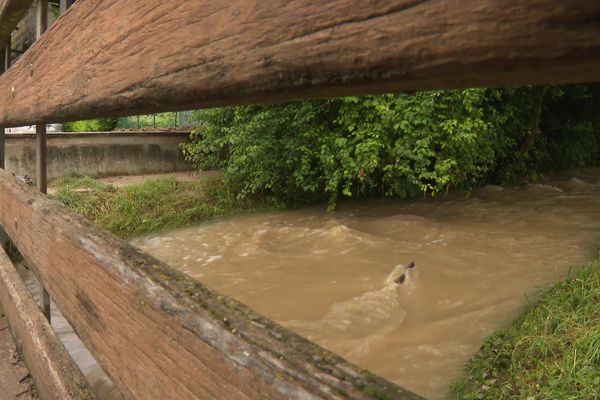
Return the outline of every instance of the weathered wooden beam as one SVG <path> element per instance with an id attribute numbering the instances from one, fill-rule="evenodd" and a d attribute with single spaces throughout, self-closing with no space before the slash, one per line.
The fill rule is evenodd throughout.
<path id="1" fill-rule="evenodd" d="M 13 336 L 35 383 L 39 397 L 43 400 L 87 400 L 96 398 L 82 373 L 75 364 L 52 328 L 41 313 L 4 250 L 0 246 L 0 302 L 8 318 Z"/>
<path id="2" fill-rule="evenodd" d="M 237 302 L 219 294 L 115 237 L 96 228 L 79 216 L 54 202 L 27 185 L 17 181 L 4 170 L 0 170 L 0 222 L 84 343 L 122 392 L 136 399 L 190 399 L 194 398 L 241 399 L 419 399 L 419 397 L 346 361 L 250 310 Z"/>
<path id="3" fill-rule="evenodd" d="M 36 184 L 38 189 L 45 194 L 47 193 L 47 156 L 46 123 L 36 124 Z M 37 0 L 36 9 L 36 40 L 40 38 L 43 33 L 48 29 L 48 0 Z M 41 292 L 41 308 L 42 312 L 48 321 L 51 322 L 50 297 L 48 292 L 42 283 Z"/>
<path id="4" fill-rule="evenodd" d="M 250 2 L 242 0 L 183 0 L 175 4 L 159 0 L 81 0 L 38 41 L 0 81 L 0 124 L 11 125 L 49 121 L 58 122 L 100 116 L 131 115 L 170 110 L 370 93 L 484 86 L 600 81 L 600 2 L 596 0 L 533 0 L 516 2 L 491 0 L 458 1 L 392 0 L 388 1 L 312 0 Z"/>
<path id="5" fill-rule="evenodd" d="M 26 14 L 33 0 L 0 0 L 0 42 L 1 42 L 8 38 L 19 22 Z"/>

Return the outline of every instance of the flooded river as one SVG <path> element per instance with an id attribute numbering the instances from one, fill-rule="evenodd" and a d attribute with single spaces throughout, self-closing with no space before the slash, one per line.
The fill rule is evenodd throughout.
<path id="1" fill-rule="evenodd" d="M 486 336 L 509 322 L 522 311 L 528 296 L 536 295 L 540 287 L 565 277 L 570 266 L 591 261 L 597 253 L 600 242 L 600 172 L 596 170 L 579 176 L 540 184 L 505 189 L 489 186 L 476 190 L 467 198 L 459 196 L 445 200 L 406 202 L 386 201 L 346 204 L 333 213 L 326 213 L 322 206 L 292 211 L 241 216 L 195 227 L 136 239 L 134 244 L 219 291 L 236 299 L 344 357 L 428 398 L 441 399 L 447 396 L 449 384 L 461 374 L 463 364 L 478 348 Z M 396 265 L 416 262 L 402 285 L 389 278 Z"/>
<path id="2" fill-rule="evenodd" d="M 238 216 L 194 227 L 134 239 L 134 244 L 213 288 L 238 300 L 353 362 L 430 399 L 445 399 L 449 393 L 449 384 L 461 374 L 463 364 L 478 348 L 486 336 L 508 323 L 521 312 L 529 296 L 534 296 L 542 287 L 565 277 L 571 266 L 591 261 L 597 253 L 600 242 L 600 169 L 576 175 L 560 176 L 543 184 L 509 188 L 489 186 L 476 190 L 468 197 L 455 194 L 446 199 L 408 202 L 378 201 L 345 204 L 333 213 L 326 213 L 323 206 L 291 211 Z M 408 270 L 403 284 L 394 283 L 399 274 L 396 266 L 416 262 L 416 267 Z M 100 376 L 91 380 L 108 394 L 110 389 Z M 78 348 L 67 341 L 70 350 Z M 93 374 L 99 373 L 88 365 Z"/>

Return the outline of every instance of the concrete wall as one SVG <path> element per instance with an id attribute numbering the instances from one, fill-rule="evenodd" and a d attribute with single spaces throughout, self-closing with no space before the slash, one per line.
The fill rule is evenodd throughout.
<path id="1" fill-rule="evenodd" d="M 191 170 L 191 165 L 184 160 L 179 144 L 188 140 L 189 133 L 169 132 L 104 132 L 100 133 L 52 133 L 47 135 L 48 151 L 48 178 L 70 175 L 101 176 L 130 175 Z M 18 176 L 28 175 L 32 178 L 35 174 L 35 134 L 6 134 L 6 169 Z"/>

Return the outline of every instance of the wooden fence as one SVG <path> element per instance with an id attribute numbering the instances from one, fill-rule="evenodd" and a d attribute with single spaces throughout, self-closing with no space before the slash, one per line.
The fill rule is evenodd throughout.
<path id="1" fill-rule="evenodd" d="M 586 82 L 600 80 L 600 3 L 596 0 L 532 0 L 524 2 L 485 0 L 312 1 L 184 0 L 176 3 L 157 0 L 78 0 L 0 79 L 0 125 L 7 126 L 188 109 L 197 107 L 279 101 L 356 94 L 533 83 Z M 180 399 L 203 398 L 234 399 L 419 399 L 413 394 L 346 361 L 162 263 L 96 227 L 0 170 L 0 223 L 89 350 L 125 396 L 135 399 Z M 0 23 L 14 20 L 16 0 L 0 0 Z M 19 313 L 12 313 L 11 326 L 19 337 Z M 31 354 L 39 354 L 39 344 L 22 341 Z M 33 365 L 33 378 L 42 388 L 45 380 Z M 10 305 L 10 296 L 0 296 L 4 305 Z M 41 362 L 39 358 L 29 357 L 30 363 Z"/>

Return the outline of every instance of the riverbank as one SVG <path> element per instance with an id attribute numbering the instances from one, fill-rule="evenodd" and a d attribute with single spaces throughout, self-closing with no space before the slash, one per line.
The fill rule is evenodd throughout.
<path id="1" fill-rule="evenodd" d="M 173 229 L 206 221 L 219 216 L 262 209 L 268 206 L 265 202 L 239 198 L 226 187 L 221 176 L 208 175 L 197 180 L 181 179 L 174 176 L 169 176 L 124 186 L 118 186 L 89 178 L 65 178 L 55 182 L 56 190 L 52 196 L 68 207 L 72 208 L 96 224 L 116 235 L 124 239 L 147 233 Z"/>
<path id="2" fill-rule="evenodd" d="M 583 267 L 569 278 L 545 290 L 538 300 L 512 324 L 489 337 L 465 367 L 465 376 L 454 384 L 454 397 L 461 400 L 490 399 L 573 399 L 589 400 L 600 398 L 600 303 L 600 256 L 595 262 Z"/>

